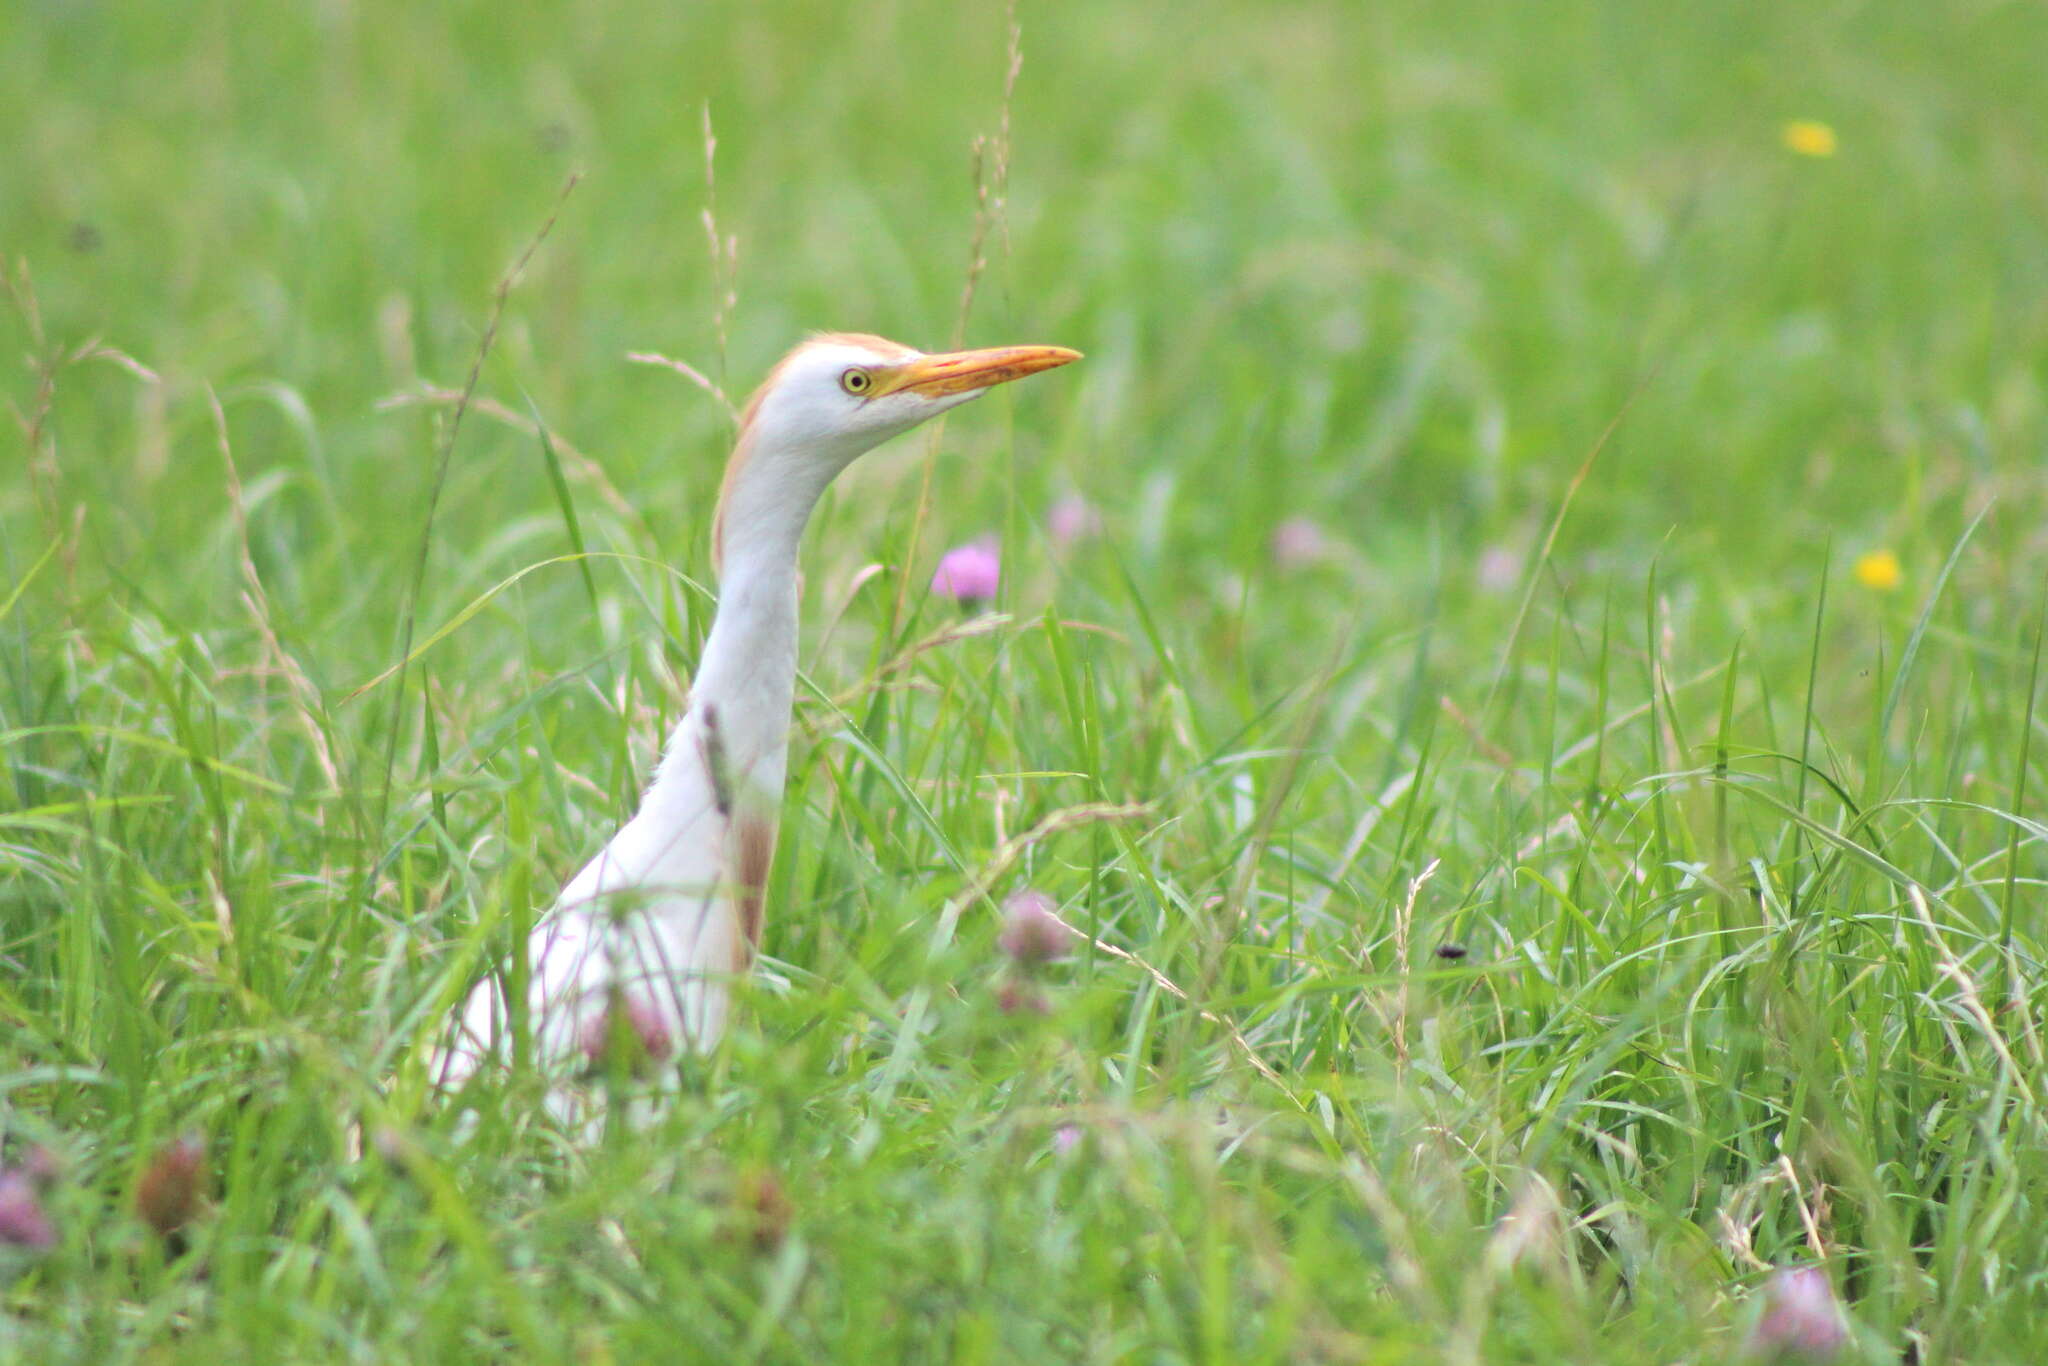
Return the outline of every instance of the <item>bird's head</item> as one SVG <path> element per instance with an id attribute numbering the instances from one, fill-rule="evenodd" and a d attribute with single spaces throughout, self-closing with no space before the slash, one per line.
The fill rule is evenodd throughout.
<path id="1" fill-rule="evenodd" d="M 722 561 L 726 528 L 743 484 L 765 513 L 787 498 L 814 498 L 833 477 L 867 450 L 1003 383 L 1077 360 L 1081 353 L 1058 346 L 1015 346 L 930 354 L 872 335 L 835 333 L 812 336 L 787 354 L 772 370 L 743 410 L 739 439 L 725 477 L 714 535 L 714 552 Z"/>

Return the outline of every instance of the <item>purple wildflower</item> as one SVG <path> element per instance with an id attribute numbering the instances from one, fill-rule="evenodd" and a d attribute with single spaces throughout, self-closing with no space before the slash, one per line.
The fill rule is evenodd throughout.
<path id="1" fill-rule="evenodd" d="M 1515 588 L 1520 581 L 1522 569 L 1521 556 L 1507 545 L 1494 545 L 1483 549 L 1477 567 L 1478 585 L 1485 591 L 1504 594 Z"/>
<path id="2" fill-rule="evenodd" d="M 1048 512 L 1046 522 L 1048 535 L 1056 549 L 1065 549 L 1081 541 L 1095 537 L 1101 533 L 1103 524 L 1099 512 L 1088 500 L 1076 493 L 1069 493 L 1056 501 Z"/>
<path id="3" fill-rule="evenodd" d="M 1000 574 L 1000 558 L 997 544 L 993 539 L 986 538 L 948 550 L 940 560 L 931 582 L 931 592 L 971 605 L 992 600 L 996 595 Z"/>
<path id="4" fill-rule="evenodd" d="M 1817 1267 L 1781 1268 L 1773 1273 L 1762 1290 L 1764 1310 L 1747 1339 L 1749 1355 L 1767 1360 L 1822 1362 L 1832 1360 L 1847 1342 L 1847 1329 L 1826 1272 Z"/>
<path id="5" fill-rule="evenodd" d="M 1062 957 L 1068 950 L 1072 932 L 1057 916 L 1052 898 L 1036 889 L 1014 893 L 1004 904 L 1005 919 L 999 942 L 1004 953 L 1019 966 L 1027 970 Z"/>
<path id="6" fill-rule="evenodd" d="M 1322 560 L 1328 553 L 1327 539 L 1319 524 L 1307 517 L 1294 517 L 1282 522 L 1273 533 L 1270 544 L 1271 554 L 1278 565 L 1285 569 L 1302 568 Z"/>
<path id="7" fill-rule="evenodd" d="M 35 1251 L 46 1250 L 56 1242 L 56 1229 L 39 1201 L 38 1188 L 43 1184 L 26 1168 L 0 1169 L 0 1245 L 10 1245 Z"/>
<path id="8" fill-rule="evenodd" d="M 670 1056 L 674 1048 L 673 1036 L 665 1019 L 653 1005 L 638 997 L 623 997 L 614 1000 L 606 1009 L 585 1022 L 579 1036 L 579 1046 L 591 1066 L 601 1066 L 610 1055 L 615 1036 L 616 1011 L 623 1014 L 624 1036 L 635 1052 L 634 1063 L 643 1059 L 658 1062 Z"/>

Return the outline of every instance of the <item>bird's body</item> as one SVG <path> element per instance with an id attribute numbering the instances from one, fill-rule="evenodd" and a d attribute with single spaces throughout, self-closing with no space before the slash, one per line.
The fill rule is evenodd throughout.
<path id="1" fill-rule="evenodd" d="M 775 847 L 797 661 L 799 543 L 811 512 L 833 477 L 872 446 L 1003 382 L 1078 358 L 1061 347 L 1017 347 L 929 356 L 874 336 L 838 334 L 811 338 L 780 362 L 748 405 L 722 489 L 713 534 L 722 590 L 684 715 L 674 729 L 640 809 L 570 882 L 528 943 L 527 1013 L 536 1061 L 552 1072 L 589 1064 L 629 1032 L 647 1053 L 708 1049 L 723 1035 L 732 980 L 749 968 L 760 938 L 764 888 Z M 443 1085 L 464 1081 L 488 1060 L 506 1030 L 504 1000 L 495 974 L 476 985 L 434 1070 Z"/>

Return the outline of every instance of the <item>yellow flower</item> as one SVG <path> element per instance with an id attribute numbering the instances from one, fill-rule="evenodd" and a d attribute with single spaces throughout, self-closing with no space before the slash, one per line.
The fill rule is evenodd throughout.
<path id="1" fill-rule="evenodd" d="M 1902 583 L 1903 575 L 1901 564 L 1896 554 L 1889 549 L 1870 552 L 1859 557 L 1854 563 L 1853 572 L 1858 582 L 1871 589 L 1882 592 L 1889 592 L 1897 589 Z"/>
<path id="2" fill-rule="evenodd" d="M 1784 124 L 1781 133 L 1784 146 L 1795 154 L 1816 158 L 1832 157 L 1837 151 L 1837 135 L 1829 124 L 1813 120 L 1793 120 Z"/>

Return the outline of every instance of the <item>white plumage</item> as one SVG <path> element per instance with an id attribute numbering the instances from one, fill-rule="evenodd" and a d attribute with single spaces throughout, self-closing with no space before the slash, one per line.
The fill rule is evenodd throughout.
<path id="1" fill-rule="evenodd" d="M 724 1033 L 732 980 L 749 968 L 760 937 L 763 888 L 772 858 L 787 761 L 787 739 L 797 662 L 797 560 L 802 534 L 818 498 L 840 471 L 873 446 L 1004 382 L 1079 358 L 1064 347 L 1013 347 L 930 355 L 870 335 L 833 334 L 807 339 L 777 365 L 748 404 L 721 492 L 713 536 L 722 592 L 684 715 L 675 727 L 640 809 L 569 883 L 530 939 L 528 1011 L 535 1059 L 557 1075 L 586 1067 L 629 1034 L 647 1054 L 709 1049 Z M 493 1057 L 509 1056 L 499 973 L 475 986 L 433 1071 L 444 1086 L 463 1082 Z"/>

